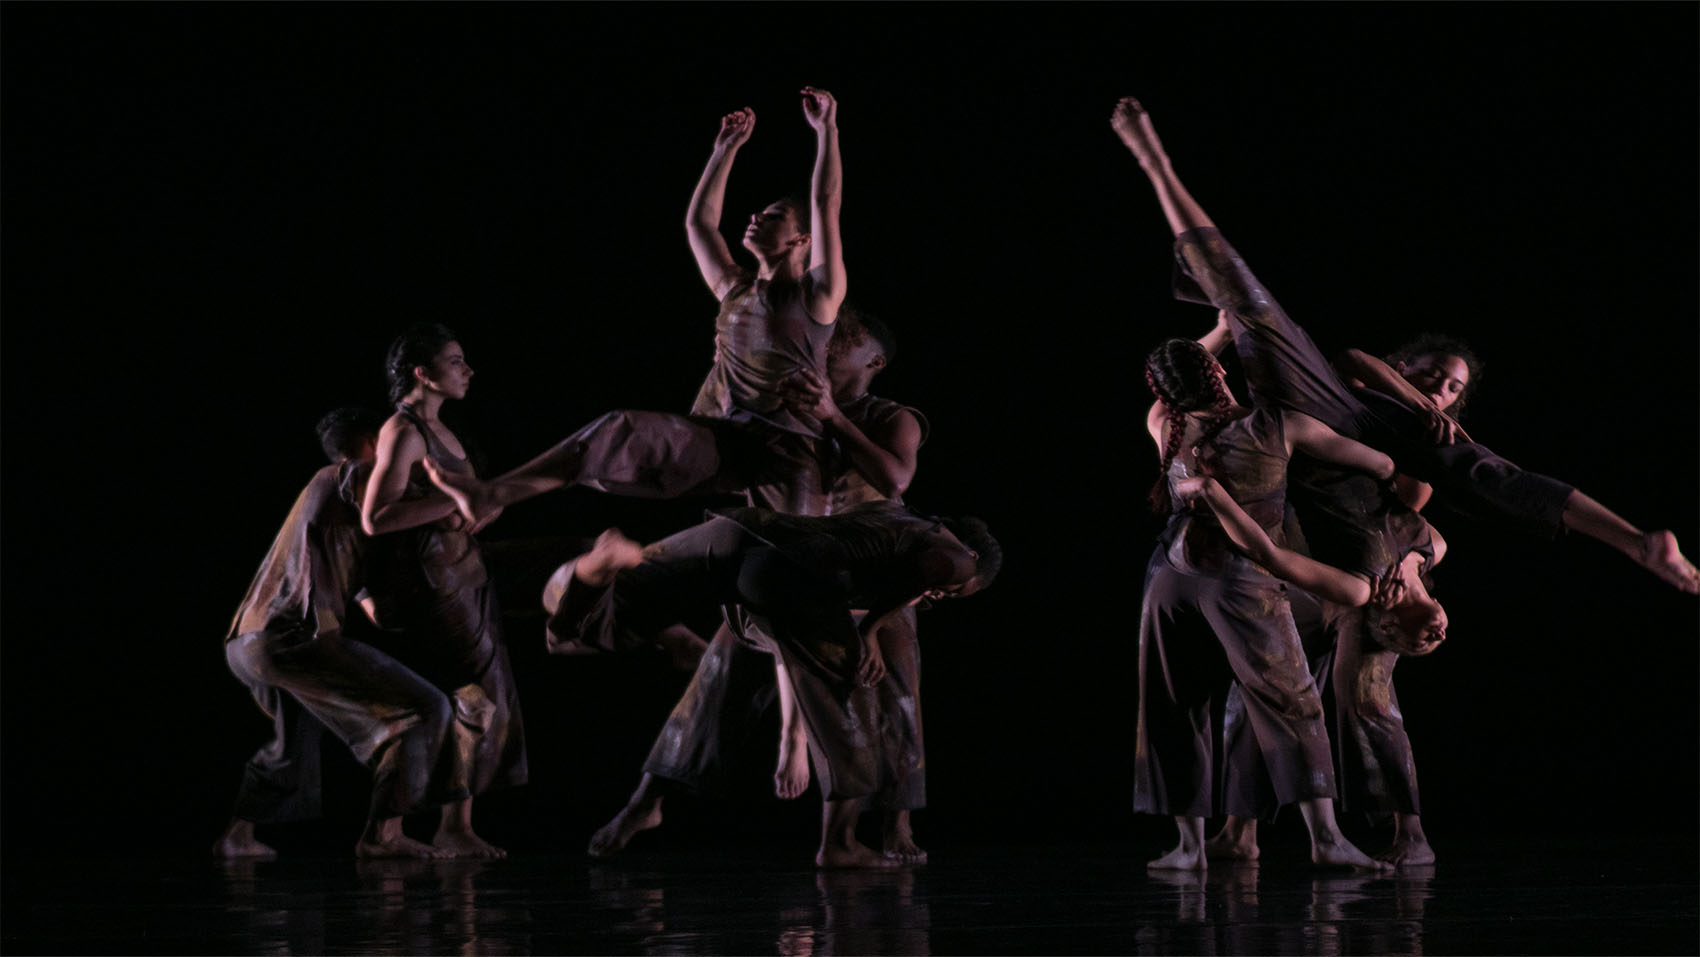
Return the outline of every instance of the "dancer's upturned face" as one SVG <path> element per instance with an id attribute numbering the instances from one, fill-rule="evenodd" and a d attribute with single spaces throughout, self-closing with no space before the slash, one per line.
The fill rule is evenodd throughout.
<path id="1" fill-rule="evenodd" d="M 1442 411 L 1453 405 L 1462 395 L 1468 384 L 1470 375 L 1468 364 L 1461 357 L 1445 354 L 1432 354 L 1414 358 L 1409 363 L 1401 362 L 1396 368 L 1404 378 L 1432 401 Z"/>
<path id="2" fill-rule="evenodd" d="M 467 393 L 474 370 L 467 364 L 461 345 L 452 341 L 440 351 L 427 369 L 426 379 L 429 387 L 449 398 L 462 399 Z"/>
<path id="3" fill-rule="evenodd" d="M 776 203 L 752 215 L 746 229 L 742 243 L 744 247 L 760 255 L 782 255 L 800 242 L 807 242 L 807 238 L 800 228 L 793 209 L 785 203 Z"/>

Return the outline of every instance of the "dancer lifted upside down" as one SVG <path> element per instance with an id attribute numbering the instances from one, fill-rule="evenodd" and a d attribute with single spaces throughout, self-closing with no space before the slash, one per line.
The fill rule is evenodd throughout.
<path id="1" fill-rule="evenodd" d="M 230 671 L 247 684 L 261 708 L 274 722 L 274 738 L 248 762 L 231 823 L 213 850 L 219 857 L 273 859 L 277 851 L 256 839 L 255 824 L 318 818 L 321 810 L 320 738 L 327 727 L 373 772 L 369 817 L 354 850 L 359 858 L 446 857 L 451 852 L 414 841 L 402 833 L 402 817 L 411 812 L 467 798 L 466 773 L 451 740 L 455 709 L 446 693 L 391 656 L 345 633 L 344 624 L 359 613 L 354 598 L 364 582 L 368 543 L 361 533 L 357 503 L 371 465 L 382 415 L 362 409 L 338 409 L 318 423 L 321 444 L 333 463 L 321 469 L 302 491 L 254 579 L 228 633 L 225 648 Z"/>
<path id="2" fill-rule="evenodd" d="M 756 508 L 732 509 L 643 549 L 613 530 L 604 533 L 592 551 L 563 567 L 558 577 L 564 584 L 551 611 L 550 628 L 559 634 L 611 651 L 628 650 L 655 628 L 678 619 L 682 611 L 709 602 L 722 605 L 739 638 L 785 660 L 785 679 L 797 684 L 796 697 L 827 793 L 839 790 L 832 782 L 867 774 L 850 759 L 866 746 L 852 740 L 863 732 L 849 710 L 854 687 L 876 685 L 886 670 L 876 632 L 882 620 L 921 600 L 963 597 L 983 589 L 995 576 L 1002 557 L 997 544 L 978 520 L 928 519 L 892 502 L 870 502 L 829 517 L 792 516 Z M 891 867 L 900 863 L 859 843 L 852 827 L 827 830 L 815 862 L 821 867 Z M 851 615 L 855 607 L 868 610 L 859 623 Z"/>
<path id="3" fill-rule="evenodd" d="M 1118 103 L 1111 125 L 1150 178 L 1177 241 L 1177 256 L 1188 275 L 1202 286 L 1205 300 L 1230 314 L 1236 341 L 1249 337 L 1255 341 L 1239 350 L 1259 357 L 1245 370 L 1253 391 L 1263 391 L 1268 402 L 1316 417 L 1337 431 L 1389 452 L 1404 473 L 1436 487 L 1454 508 L 1473 516 L 1511 521 L 1531 530 L 1551 534 L 1568 527 L 1612 546 L 1666 582 L 1690 594 L 1700 594 L 1700 570 L 1682 555 L 1674 535 L 1667 530 L 1643 531 L 1577 489 L 1555 479 L 1523 470 L 1460 434 L 1416 383 L 1428 383 L 1436 369 L 1407 365 L 1410 379 L 1372 359 L 1354 370 L 1371 388 L 1349 389 L 1330 366 L 1313 367 L 1308 361 L 1316 346 L 1282 314 L 1278 323 L 1270 320 L 1278 308 L 1179 181 L 1146 113 L 1132 97 Z M 1284 375 L 1258 368 L 1257 361 L 1278 365 Z M 1302 343 L 1307 354 L 1294 354 L 1295 343 Z"/>
<path id="4" fill-rule="evenodd" d="M 433 491 L 424 477 L 423 462 L 440 471 L 471 477 L 473 471 L 459 438 L 440 420 L 439 413 L 446 400 L 465 398 L 473 373 L 454 334 L 442 325 L 426 324 L 413 327 L 392 343 L 385 366 L 396 411 L 383 425 L 361 513 L 362 528 L 374 538 L 370 586 L 383 628 L 401 632 L 408 663 L 453 696 L 457 713 L 453 743 L 467 767 L 470 794 L 526 783 L 528 771 L 518 693 L 501 629 L 495 591 L 473 533 L 498 513 L 485 512 L 481 522 L 464 524 L 451 501 Z M 433 844 L 457 857 L 502 858 L 507 852 L 483 840 L 472 828 L 472 796 L 445 806 Z"/>

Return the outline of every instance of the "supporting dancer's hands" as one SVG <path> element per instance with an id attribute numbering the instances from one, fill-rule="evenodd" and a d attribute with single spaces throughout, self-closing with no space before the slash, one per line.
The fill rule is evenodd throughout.
<path id="1" fill-rule="evenodd" d="M 795 414 L 812 417 L 822 422 L 830 422 L 840 414 L 832 395 L 830 384 L 817 373 L 804 367 L 786 379 L 781 391 L 782 401 Z"/>
<path id="2" fill-rule="evenodd" d="M 863 686 L 872 687 L 882 681 L 886 674 L 886 666 L 883 659 L 883 653 L 877 639 L 877 628 L 870 628 L 865 631 L 862 637 L 863 647 L 863 657 L 857 673 L 857 680 Z"/>

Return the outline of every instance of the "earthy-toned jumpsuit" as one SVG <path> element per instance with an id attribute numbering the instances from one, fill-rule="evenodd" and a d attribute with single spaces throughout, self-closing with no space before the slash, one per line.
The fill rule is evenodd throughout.
<path id="1" fill-rule="evenodd" d="M 1212 514 L 1182 511 L 1178 505 L 1146 571 L 1139 643 L 1139 703 L 1135 758 L 1134 810 L 1161 815 L 1206 817 L 1216 813 L 1212 708 L 1236 679 L 1240 684 L 1249 721 L 1270 772 L 1278 801 L 1283 804 L 1334 796 L 1334 781 L 1320 696 L 1308 668 L 1283 584 L 1236 551 Z M 1281 542 L 1288 455 L 1280 411 L 1260 406 L 1221 429 L 1211 441 L 1213 475 L 1236 502 L 1277 542 Z M 1177 456 L 1166 479 L 1171 485 L 1185 475 L 1182 457 Z"/>
<path id="2" fill-rule="evenodd" d="M 364 464 L 347 462 L 322 468 L 296 500 L 236 614 L 226 640 L 226 661 L 274 723 L 275 737 L 248 762 L 233 816 L 263 823 L 315 818 L 321 815 L 319 735 L 322 727 L 331 730 L 373 772 L 371 815 L 393 817 L 467 796 L 466 768 L 455 748 L 447 746 L 455 709 L 446 693 L 394 658 L 343 633 L 362 576 L 364 544 L 356 505 Z"/>
<path id="3" fill-rule="evenodd" d="M 380 625 L 399 634 L 394 642 L 397 656 L 452 695 L 456 706 L 455 744 L 469 767 L 469 787 L 475 796 L 495 788 L 525 784 L 528 778 L 523 720 L 512 666 L 503 637 L 495 586 L 490 580 L 477 539 L 465 532 L 431 524 L 374 537 L 368 588 L 378 605 Z M 408 406 L 397 409 L 421 434 L 429 454 L 447 471 L 470 472 L 471 464 L 448 449 Z M 435 490 L 418 477 L 410 478 L 406 496 L 419 498 Z"/>
<path id="4" fill-rule="evenodd" d="M 1436 447 L 1427 442 L 1424 422 L 1402 405 L 1373 390 L 1349 388 L 1303 330 L 1287 316 L 1217 229 L 1200 229 L 1177 237 L 1177 295 L 1226 309 L 1250 390 L 1260 399 L 1307 414 L 1392 455 L 1402 470 L 1431 482 L 1453 507 L 1536 533 L 1557 535 L 1570 486 L 1549 477 L 1524 471 L 1475 442 Z M 1398 655 L 1370 638 L 1362 610 L 1324 602 L 1321 633 L 1306 638 L 1318 675 L 1331 674 L 1336 706 L 1336 749 L 1343 807 L 1375 813 L 1419 813 L 1413 755 L 1391 679 Z M 1290 496 L 1314 559 L 1371 577 L 1382 574 L 1414 549 L 1433 555 L 1426 521 L 1399 503 L 1389 484 L 1295 457 Z M 1248 817 L 1272 811 L 1269 795 L 1258 781 L 1261 770 L 1230 699 L 1228 730 L 1228 812 Z"/>

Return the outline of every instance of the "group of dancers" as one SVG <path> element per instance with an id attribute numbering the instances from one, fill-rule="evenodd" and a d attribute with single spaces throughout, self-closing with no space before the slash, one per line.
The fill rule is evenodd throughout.
<path id="1" fill-rule="evenodd" d="M 660 734 L 630 801 L 590 842 L 590 854 L 606 857 L 661 821 L 663 799 L 678 790 L 717 791 L 757 700 L 777 689 L 781 729 L 774 792 L 794 799 L 817 779 L 823 801 L 820 867 L 890 867 L 923 862 L 908 817 L 925 799 L 915 606 L 973 594 L 992 582 L 1002 551 L 980 520 L 925 517 L 902 505 L 928 426 L 920 412 L 867 391 L 895 353 L 895 338 L 881 321 L 843 306 L 847 285 L 840 242 L 841 167 L 834 97 L 811 86 L 801 91 L 804 117 L 817 135 L 810 196 L 779 200 L 749 218 L 741 244 L 757 259 L 753 271 L 737 263 L 719 227 L 732 162 L 755 128 L 751 109 L 726 114 L 686 215 L 686 234 L 704 281 L 719 301 L 713 364 L 689 414 L 621 410 L 599 417 L 521 467 L 486 482 L 475 475 L 461 441 L 439 418 L 445 402 L 465 398 L 474 373 L 455 334 L 438 325 L 414 327 L 394 341 L 387 358 L 392 416 L 338 409 L 319 425 L 331 461 L 299 496 L 226 636 L 227 662 L 274 722 L 274 739 L 249 761 L 231 822 L 214 849 L 224 857 L 273 857 L 254 827 L 319 814 L 317 730 L 329 729 L 373 772 L 371 807 L 355 852 L 362 857 L 503 857 L 473 830 L 472 800 L 481 793 L 527 780 L 523 720 L 493 590 L 475 534 L 515 502 L 571 485 L 640 498 L 742 492 L 747 502 L 645 547 L 612 528 L 551 576 L 542 594 L 549 651 L 567 654 L 694 646 L 701 657 L 691 683 Z M 882 809 L 884 845 L 876 851 L 856 838 L 857 821 L 873 801 Z M 403 834 L 403 817 L 439 806 L 441 820 L 429 844 Z M 718 606 L 724 624 L 704 643 L 685 623 Z"/>
<path id="2" fill-rule="evenodd" d="M 978 519 L 932 519 L 902 504 L 929 428 L 920 412 L 867 391 L 895 353 L 895 337 L 881 321 L 848 307 L 839 226 L 842 177 L 834 97 L 805 86 L 801 106 L 817 142 L 809 196 L 779 200 L 751 216 L 741 239 L 757 266 L 740 266 L 719 229 L 729 172 L 756 125 L 751 109 L 725 115 L 686 214 L 686 235 L 703 279 L 719 302 L 712 366 L 689 414 L 621 410 L 599 417 L 515 470 L 480 480 L 439 412 L 467 394 L 474 373 L 457 336 L 437 324 L 410 328 L 388 350 L 391 415 L 338 409 L 318 426 L 329 464 L 302 490 L 227 633 L 226 660 L 274 723 L 274 738 L 249 761 L 231 821 L 214 848 L 223 857 L 274 857 L 254 828 L 319 814 L 318 735 L 328 729 L 372 771 L 371 803 L 355 852 L 362 857 L 503 857 L 472 825 L 475 796 L 528 779 L 523 720 L 490 578 L 475 535 L 511 504 L 570 485 L 649 499 L 734 491 L 748 502 L 646 546 L 611 528 L 551 576 L 541 595 L 549 651 L 618 653 L 662 644 L 701 655 L 689 686 L 662 728 L 629 801 L 590 840 L 589 853 L 607 857 L 661 822 L 664 799 L 681 791 L 723 791 L 729 759 L 745 744 L 753 702 L 776 690 L 781 715 L 774 793 L 794 799 L 817 780 L 823 804 L 818 866 L 889 867 L 925 862 L 908 817 L 925 802 L 916 606 L 979 592 L 997 576 L 1002 550 Z M 1337 371 L 1270 297 L 1179 181 L 1143 109 L 1123 99 L 1111 124 L 1150 178 L 1176 240 L 1184 297 L 1215 306 L 1218 322 L 1201 340 L 1168 340 L 1145 363 L 1155 400 L 1147 424 L 1162 464 L 1152 502 L 1171 517 L 1147 570 L 1140 632 L 1135 810 L 1175 817 L 1181 841 L 1152 867 L 1202 870 L 1210 857 L 1256 858 L 1256 821 L 1281 804 L 1299 804 L 1318 864 L 1369 868 L 1434 859 L 1421 827 L 1412 759 L 1390 678 L 1398 656 L 1429 653 L 1444 640 L 1448 619 L 1425 585 L 1446 544 L 1421 515 L 1432 485 L 1459 512 L 1510 519 L 1536 530 L 1572 528 L 1613 545 L 1681 589 L 1700 593 L 1700 576 L 1668 532 L 1643 532 L 1564 483 L 1521 470 L 1473 441 L 1452 419 L 1475 374 L 1466 348 L 1441 340 L 1383 361 L 1349 351 Z M 1350 844 L 1335 822 L 1335 799 L 1396 819 L 1395 845 L 1379 863 Z M 1237 402 L 1215 355 L 1232 346 L 1244 367 L 1252 405 Z M 403 834 L 403 817 L 435 808 L 441 819 L 429 843 Z M 855 834 L 862 813 L 879 807 L 883 846 L 864 846 Z M 714 607 L 723 623 L 706 643 L 685 625 Z M 1318 681 L 1335 687 L 1335 734 L 1326 728 Z M 1223 832 L 1206 842 L 1204 819 L 1227 811 Z M 1225 697 L 1223 727 L 1214 727 L 1213 705 Z"/>
<path id="3" fill-rule="evenodd" d="M 1148 115 L 1136 100 L 1125 97 L 1112 111 L 1111 126 L 1147 176 L 1175 238 L 1177 297 L 1217 307 L 1217 324 L 1198 340 L 1169 339 L 1148 356 L 1144 374 L 1155 399 L 1146 424 L 1161 457 L 1152 504 L 1170 518 L 1146 570 L 1139 640 L 1139 703 L 1135 756 L 1135 810 L 1175 818 L 1179 844 L 1148 865 L 1155 870 L 1204 870 L 1211 859 L 1256 860 L 1258 819 L 1295 803 L 1309 831 L 1311 857 L 1318 865 L 1370 869 L 1433 863 L 1435 856 L 1422 827 L 1414 761 L 1391 676 L 1399 657 L 1429 654 L 1444 642 L 1449 619 L 1427 587 L 1447 545 L 1421 513 L 1436 492 L 1458 513 L 1553 536 L 1566 527 L 1608 543 L 1683 592 L 1700 594 L 1700 574 L 1668 531 L 1643 531 L 1564 482 L 1520 469 L 1473 440 L 1454 419 L 1477 373 L 1476 359 L 1461 342 L 1423 337 L 1386 361 L 1349 349 L 1332 365 L 1270 295 L 1180 181 Z M 1342 835 L 1334 813 L 1337 798 L 1346 808 L 1393 820 L 1392 844 L 1372 859 Z M 1231 346 L 1240 360 L 1251 404 L 1239 403 L 1216 356 Z M 1330 736 L 1318 685 L 1332 684 L 1336 712 Z M 1222 831 L 1206 840 L 1205 818 L 1226 813 Z"/>

